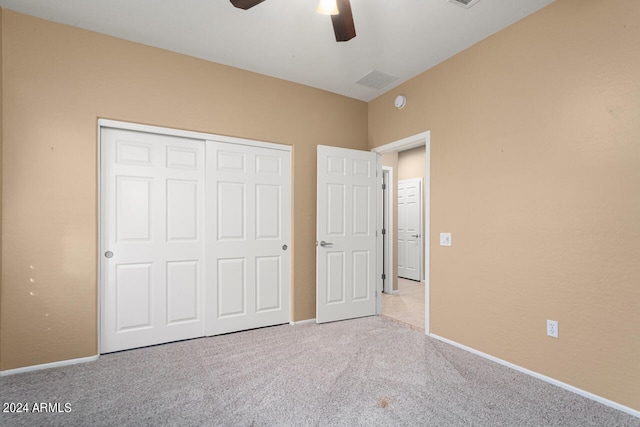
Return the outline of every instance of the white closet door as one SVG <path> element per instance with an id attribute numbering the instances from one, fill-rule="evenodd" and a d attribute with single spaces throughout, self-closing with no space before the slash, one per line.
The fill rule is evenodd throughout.
<path id="1" fill-rule="evenodd" d="M 207 231 L 206 336 L 284 323 L 290 321 L 290 223 L 291 219 L 290 194 L 290 151 L 211 141 L 207 141 Z"/>
<path id="2" fill-rule="evenodd" d="M 204 141 L 125 130 L 101 128 L 101 269 L 103 276 L 101 303 L 101 352 L 103 353 L 202 336 L 204 331 L 203 301 L 204 255 L 204 184 L 205 172 Z"/>

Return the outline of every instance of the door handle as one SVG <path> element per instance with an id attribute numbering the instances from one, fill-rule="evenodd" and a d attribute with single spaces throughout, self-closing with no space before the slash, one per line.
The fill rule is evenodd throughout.
<path id="1" fill-rule="evenodd" d="M 114 254 L 110 251 L 106 251 L 104 255 L 107 258 L 112 258 Z"/>
<path id="2" fill-rule="evenodd" d="M 322 247 L 328 247 L 333 245 L 333 243 L 322 241 L 320 243 L 321 248 Z"/>
<path id="3" fill-rule="evenodd" d="M 417 238 L 421 236 L 418 234 L 414 234 L 416 235 L 411 235 L 411 237 L 414 237 Z"/>

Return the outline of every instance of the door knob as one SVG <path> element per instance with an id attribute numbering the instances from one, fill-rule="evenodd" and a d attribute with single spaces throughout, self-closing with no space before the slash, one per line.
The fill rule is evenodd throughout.
<path id="1" fill-rule="evenodd" d="M 421 236 L 418 234 L 414 234 L 416 235 L 411 235 L 411 237 L 414 237 L 417 238 Z"/>
<path id="2" fill-rule="evenodd" d="M 104 255 L 105 255 L 106 258 L 112 258 L 113 256 L 113 252 L 110 251 L 106 251 Z"/>
<path id="3" fill-rule="evenodd" d="M 322 241 L 320 243 L 321 248 L 322 247 L 332 246 L 333 244 L 333 243 Z"/>

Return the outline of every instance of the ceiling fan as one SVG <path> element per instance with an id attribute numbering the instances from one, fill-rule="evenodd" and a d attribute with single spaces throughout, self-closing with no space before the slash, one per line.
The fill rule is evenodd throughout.
<path id="1" fill-rule="evenodd" d="M 336 0 L 337 9 L 339 13 L 331 15 L 336 41 L 341 42 L 348 41 L 356 36 L 354 23 L 351 9 L 350 0 Z M 266 0 L 229 0 L 236 8 L 247 10 L 261 3 Z"/>

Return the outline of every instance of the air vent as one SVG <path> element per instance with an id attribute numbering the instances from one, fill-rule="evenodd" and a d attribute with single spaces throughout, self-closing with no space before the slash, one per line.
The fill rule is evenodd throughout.
<path id="1" fill-rule="evenodd" d="M 469 8 L 480 1 L 481 0 L 449 0 L 450 3 L 453 3 L 468 9 Z"/>
<path id="2" fill-rule="evenodd" d="M 373 70 L 355 83 L 371 88 L 379 90 L 396 80 L 397 80 L 397 77 L 375 70 Z"/>

